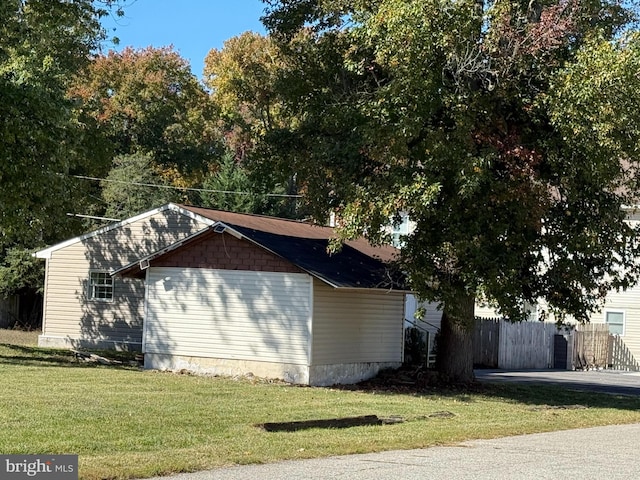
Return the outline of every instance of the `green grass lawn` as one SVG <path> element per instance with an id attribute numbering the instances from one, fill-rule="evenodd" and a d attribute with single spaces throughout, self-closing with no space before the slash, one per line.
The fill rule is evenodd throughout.
<path id="1" fill-rule="evenodd" d="M 640 399 L 573 392 L 553 387 L 488 386 L 475 392 L 436 391 L 417 394 L 405 394 L 323 388 L 299 387 L 257 380 L 202 377 L 139 370 L 133 367 L 96 366 L 77 362 L 73 356 L 62 350 L 41 349 L 33 346 L 0 344 L 0 451 L 4 454 L 78 453 L 81 479 L 127 479 L 241 464 L 449 444 L 465 440 L 609 424 L 640 422 Z M 292 432 L 267 432 L 258 425 L 265 423 L 348 417 L 363 415 L 402 416 L 405 423 L 344 428 L 317 428 Z M 438 412 L 450 412 L 454 416 L 442 416 Z"/>
<path id="2" fill-rule="evenodd" d="M 27 345 L 36 346 L 38 341 L 38 336 L 42 332 L 39 330 L 34 330 L 28 331 L 16 329 L 0 329 L 0 343 L 4 343 L 14 345 Z"/>

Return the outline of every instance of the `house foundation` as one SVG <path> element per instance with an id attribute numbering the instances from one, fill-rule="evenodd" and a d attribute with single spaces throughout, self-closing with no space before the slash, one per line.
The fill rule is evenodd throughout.
<path id="1" fill-rule="evenodd" d="M 381 370 L 401 367 L 401 362 L 376 363 L 372 362 L 362 363 L 310 366 L 271 362 L 186 356 L 151 353 L 145 353 L 144 360 L 144 368 L 149 369 L 179 372 L 184 371 L 201 375 L 241 376 L 250 375 L 270 379 L 277 379 L 294 384 L 317 386 L 328 386 L 336 384 L 351 384 L 371 378 L 378 374 Z"/>

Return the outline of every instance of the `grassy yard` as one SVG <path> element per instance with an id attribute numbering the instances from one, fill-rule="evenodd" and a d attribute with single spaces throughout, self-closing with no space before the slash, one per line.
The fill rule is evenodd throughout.
<path id="1" fill-rule="evenodd" d="M 463 440 L 618 423 L 640 422 L 640 399 L 580 393 L 549 387 L 522 387 L 511 385 L 485 387 L 474 393 L 439 391 L 416 394 L 405 394 L 324 388 L 299 387 L 256 380 L 202 377 L 145 371 L 132 367 L 96 366 L 80 363 L 64 351 L 3 343 L 0 337 L 0 452 L 8 454 L 79 453 L 81 479 L 126 479 L 210 468 L 224 465 L 254 463 L 394 449 L 403 449 L 455 443 Z M 264 423 L 350 417 L 363 415 L 402 416 L 404 423 L 336 429 L 316 428 L 291 432 L 268 432 L 259 426 Z"/>
<path id="2" fill-rule="evenodd" d="M 42 332 L 38 330 L 29 331 L 25 331 L 16 329 L 0 329 L 0 343 L 15 345 L 25 345 L 36 346 L 38 341 L 38 336 Z"/>

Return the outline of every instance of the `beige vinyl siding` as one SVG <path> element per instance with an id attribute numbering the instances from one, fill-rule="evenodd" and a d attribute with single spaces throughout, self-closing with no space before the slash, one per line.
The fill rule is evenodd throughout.
<path id="1" fill-rule="evenodd" d="M 474 310 L 474 316 L 481 318 L 502 318 L 502 316 L 497 312 L 495 308 L 483 303 L 476 303 Z"/>
<path id="2" fill-rule="evenodd" d="M 312 365 L 343 364 L 371 362 L 401 362 L 403 350 L 404 294 L 396 292 L 365 290 L 345 290 L 335 289 L 314 279 L 313 330 Z"/>
<path id="3" fill-rule="evenodd" d="M 165 247 L 172 243 L 206 226 L 171 210 L 165 210 L 130 224 L 95 235 L 52 252 L 47 262 L 44 306 L 43 337 L 61 337 L 71 340 L 122 342 L 140 344 L 142 339 L 142 329 L 144 298 L 144 284 L 141 280 L 114 278 L 114 301 L 88 299 L 88 280 L 90 271 L 110 271 L 128 264 L 145 255 Z"/>
<path id="4" fill-rule="evenodd" d="M 504 317 L 497 309 L 484 303 L 479 302 L 475 304 L 474 312 L 475 316 L 479 318 L 503 319 Z M 523 320 L 536 322 L 540 320 L 540 310 L 546 306 L 546 303 L 539 299 L 537 304 L 532 304 L 527 302 L 523 305 L 527 313 L 527 317 Z"/>
<path id="5" fill-rule="evenodd" d="M 624 333 L 621 337 L 627 347 L 632 353 L 636 360 L 640 360 L 640 285 L 626 291 L 616 292 L 610 292 L 607 296 L 605 304 L 602 311 L 594 313 L 589 320 L 594 323 L 605 323 L 605 313 L 608 311 L 615 311 L 624 312 L 625 316 L 624 321 Z"/>
<path id="6" fill-rule="evenodd" d="M 442 311 L 437 309 L 437 304 L 432 302 L 426 302 L 422 303 L 418 302 L 417 297 L 412 294 L 407 294 L 405 301 L 405 318 L 408 321 L 405 326 L 408 327 L 415 326 L 423 330 L 428 331 L 432 338 L 437 332 L 441 326 Z M 419 307 L 424 309 L 424 318 L 418 319 L 414 316 Z"/>
<path id="7" fill-rule="evenodd" d="M 151 267 L 148 273 L 147 321 L 145 327 L 145 353 L 241 360 L 253 360 L 308 365 L 308 349 L 310 330 L 311 278 L 306 274 L 202 269 L 188 269 L 176 267 Z"/>

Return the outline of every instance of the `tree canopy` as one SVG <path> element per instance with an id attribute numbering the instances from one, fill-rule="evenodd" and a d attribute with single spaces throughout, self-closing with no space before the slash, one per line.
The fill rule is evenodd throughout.
<path id="1" fill-rule="evenodd" d="M 69 81 L 78 69 L 87 64 L 103 35 L 98 19 L 105 11 L 88 0 L 6 0 L 0 6 L 0 164 L 0 256 L 8 248 L 15 245 L 34 247 L 68 235 L 75 227 L 65 216 L 68 205 L 82 202 L 82 188 L 69 181 L 68 174 L 85 171 L 94 157 L 88 153 L 97 145 L 91 131 L 79 119 L 71 101 L 66 95 Z M 105 1 L 100 6 L 107 6 L 111 2 Z"/>
<path id="2" fill-rule="evenodd" d="M 76 75 L 69 94 L 81 102 L 81 112 L 96 122 L 104 135 L 112 142 L 114 154 L 125 155 L 139 153 L 152 154 L 156 163 L 164 169 L 169 177 L 175 176 L 177 172 L 185 174 L 204 171 L 209 163 L 215 161 L 221 153 L 221 147 L 215 126 L 216 110 L 203 86 L 191 72 L 187 61 L 170 47 L 138 49 L 127 47 L 119 52 L 111 51 L 107 54 L 98 56 Z"/>
<path id="3" fill-rule="evenodd" d="M 544 299 L 549 311 L 583 320 L 600 305 L 607 291 L 630 286 L 637 279 L 638 231 L 625 221 L 624 206 L 635 203 L 639 136 L 638 38 L 632 6 L 606 0 L 493 1 L 407 0 L 350 1 L 272 0 L 265 21 L 285 58 L 276 86 L 283 110 L 297 121 L 266 133 L 261 146 L 267 166 L 295 171 L 304 182 L 305 197 L 320 220 L 333 210 L 339 214 L 344 238 L 365 234 L 374 242 L 388 241 L 385 225 L 407 213 L 417 226 L 404 240 L 401 263 L 420 298 L 440 303 L 443 309 L 441 354 L 443 371 L 450 379 L 466 381 L 472 379 L 471 337 L 474 301 L 482 297 L 494 303 L 502 314 L 514 320 L 524 317 L 524 304 Z"/>
<path id="4" fill-rule="evenodd" d="M 280 121 L 278 99 L 274 89 L 274 85 L 280 65 L 278 50 L 270 38 L 251 32 L 246 32 L 238 36 L 228 39 L 221 50 L 212 49 L 205 58 L 204 81 L 211 91 L 212 100 L 220 108 L 227 135 L 227 146 L 233 151 L 238 159 L 243 159 L 253 147 L 255 137 L 278 125 Z"/>
<path id="5" fill-rule="evenodd" d="M 205 58 L 204 81 L 211 91 L 211 98 L 221 111 L 220 124 L 227 148 L 235 157 L 234 161 L 227 159 L 219 172 L 213 171 L 207 180 L 208 185 L 217 185 L 217 189 L 228 190 L 242 178 L 243 190 L 273 194 L 268 196 L 259 195 L 253 200 L 236 197 L 205 194 L 203 198 L 206 202 L 230 207 L 237 206 L 243 211 L 296 218 L 303 214 L 295 198 L 298 193 L 297 175 L 288 169 L 261 168 L 261 164 L 255 161 L 257 145 L 262 137 L 274 129 L 280 129 L 296 121 L 295 117 L 283 112 L 283 105 L 278 94 L 278 83 L 285 59 L 272 39 L 252 32 L 246 32 L 226 41 L 222 49 L 212 49 Z"/>

